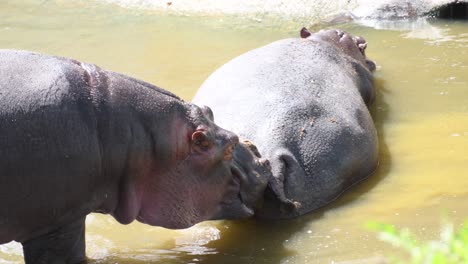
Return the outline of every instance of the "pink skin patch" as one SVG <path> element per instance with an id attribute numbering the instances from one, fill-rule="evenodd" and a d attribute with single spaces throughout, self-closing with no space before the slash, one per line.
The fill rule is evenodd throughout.
<path id="1" fill-rule="evenodd" d="M 171 135 L 169 141 L 178 148 L 173 150 L 172 157 L 168 159 L 169 163 L 147 175 L 143 188 L 143 196 L 141 200 L 141 208 L 137 217 L 138 221 L 151 225 L 155 225 L 173 229 L 187 228 L 199 222 L 210 219 L 217 213 L 219 205 L 228 191 L 230 182 L 233 176 L 230 166 L 234 147 L 238 142 L 237 136 L 210 123 L 202 123 L 194 130 L 181 131 L 183 127 L 175 121 L 173 125 L 178 128 L 179 135 Z M 183 138 L 187 141 L 178 142 Z"/>

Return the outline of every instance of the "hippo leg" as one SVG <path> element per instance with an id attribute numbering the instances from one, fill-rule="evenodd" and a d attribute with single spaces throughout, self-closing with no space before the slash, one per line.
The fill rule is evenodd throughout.
<path id="1" fill-rule="evenodd" d="M 22 243 L 23 247 L 24 257 L 26 264 L 69 264 L 86 263 L 85 246 L 85 217 L 80 219 L 51 232 L 24 242 Z"/>

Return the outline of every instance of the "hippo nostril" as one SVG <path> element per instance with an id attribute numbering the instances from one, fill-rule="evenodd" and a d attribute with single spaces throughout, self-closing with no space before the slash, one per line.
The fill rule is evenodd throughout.
<path id="1" fill-rule="evenodd" d="M 269 160 L 261 158 L 259 162 L 261 166 L 269 170 L 271 170 L 271 165 L 269 161 Z"/>
<path id="2" fill-rule="evenodd" d="M 366 63 L 369 70 L 372 72 L 376 70 L 376 65 L 373 61 L 366 59 Z"/>

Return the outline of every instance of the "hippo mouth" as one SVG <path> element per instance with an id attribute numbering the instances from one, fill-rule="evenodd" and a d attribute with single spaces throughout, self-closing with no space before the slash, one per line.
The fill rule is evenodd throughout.
<path id="1" fill-rule="evenodd" d="M 231 172 L 233 176 L 233 179 L 230 184 L 232 189 L 236 191 L 236 197 L 235 201 L 228 204 L 231 206 L 238 203 L 235 207 L 237 207 L 238 213 L 239 214 L 235 216 L 243 218 L 246 217 L 250 217 L 254 215 L 255 204 L 253 204 L 243 191 L 243 188 L 245 188 L 242 183 L 248 177 L 246 173 L 240 168 L 235 164 L 231 164 Z"/>
<path id="2" fill-rule="evenodd" d="M 220 203 L 220 209 L 214 219 L 231 219 L 252 217 L 262 204 L 264 193 L 270 180 L 273 178 L 269 161 L 263 159 L 253 143 L 245 140 L 235 146 L 233 153 L 233 157 L 229 165 L 232 178 L 230 181 L 225 195 Z"/>
<path id="3" fill-rule="evenodd" d="M 210 220 L 232 219 L 247 218 L 252 217 L 255 212 L 254 206 L 250 203 L 248 198 L 246 196 L 247 191 L 242 189 L 248 187 L 243 183 L 247 177 L 243 171 L 239 167 L 232 163 L 230 170 L 232 175 L 232 180 L 229 182 L 228 189 L 223 199 L 220 203 L 219 208 L 217 212 Z"/>

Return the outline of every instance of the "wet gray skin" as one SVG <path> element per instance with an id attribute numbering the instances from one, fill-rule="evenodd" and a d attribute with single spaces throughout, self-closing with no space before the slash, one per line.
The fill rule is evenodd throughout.
<path id="1" fill-rule="evenodd" d="M 234 176 L 230 182 L 228 190 L 220 204 L 218 213 L 211 220 L 228 219 L 236 219 L 250 217 L 263 207 L 265 193 L 280 202 L 281 210 L 286 212 L 292 210 L 301 205 L 287 198 L 282 187 L 282 183 L 273 176 L 272 169 L 269 161 L 261 156 L 256 146 L 248 140 L 242 140 L 232 148 L 229 153 L 230 157 L 225 158 L 231 160 L 231 171 Z M 214 115 L 209 107 L 202 107 L 206 116 L 214 122 Z"/>
<path id="2" fill-rule="evenodd" d="M 374 172 L 378 163 L 378 146 L 376 131 L 368 109 L 375 96 L 372 73 L 376 65 L 365 56 L 367 44 L 364 38 L 351 35 L 341 30 L 326 30 L 312 33 L 302 28 L 299 38 L 280 40 L 241 55 L 227 63 L 213 73 L 204 83 L 195 96 L 193 102 L 198 104 L 210 106 L 216 116 L 216 122 L 239 135 L 254 142 L 262 156 L 270 162 L 272 177 L 268 177 L 269 183 L 263 194 L 263 204 L 255 211 L 257 218 L 280 219 L 300 216 L 328 204 L 350 187 L 366 178 Z"/>
<path id="3" fill-rule="evenodd" d="M 236 219 L 255 215 L 255 211 L 261 210 L 264 200 L 265 192 L 272 196 L 281 203 L 282 210 L 289 211 L 299 205 L 286 197 L 283 189 L 278 186 L 279 182 L 274 177 L 271 170 L 271 166 L 269 161 L 261 157 L 256 146 L 251 142 L 246 140 L 241 142 L 234 148 L 232 164 L 232 174 L 236 176 L 231 180 L 230 191 L 220 205 L 221 207 L 220 214 L 215 216 L 212 220 L 221 219 Z M 246 214 L 240 216 L 239 212 L 245 212 Z"/>
<path id="4" fill-rule="evenodd" d="M 237 135 L 213 123 L 211 109 L 186 102 L 170 92 L 145 82 L 83 62 L 25 51 L 0 50 L 0 201 L 0 244 L 14 240 L 22 243 L 26 263 L 79 263 L 85 259 L 85 216 L 92 212 L 110 214 L 120 223 L 127 224 L 135 220 L 151 225 L 175 229 L 186 228 L 205 220 L 224 217 L 235 218 L 250 217 L 254 212 L 253 206 L 265 184 L 262 178 L 252 178 L 249 156 L 232 153 L 239 148 Z"/>

